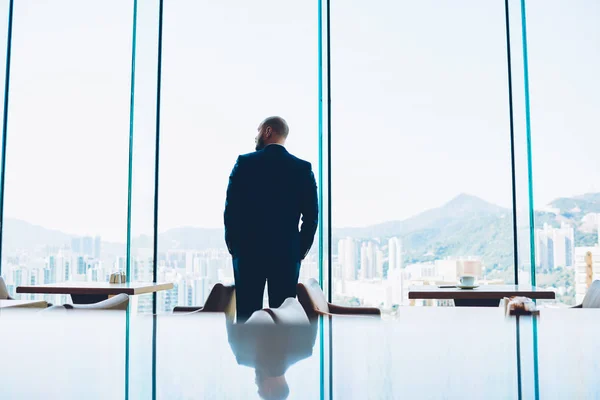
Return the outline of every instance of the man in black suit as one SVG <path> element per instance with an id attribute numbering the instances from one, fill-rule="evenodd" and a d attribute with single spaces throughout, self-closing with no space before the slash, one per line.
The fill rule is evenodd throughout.
<path id="1" fill-rule="evenodd" d="M 316 181 L 310 164 L 288 153 L 284 146 L 289 130 L 286 120 L 279 117 L 269 117 L 259 125 L 255 152 L 239 156 L 230 176 L 224 215 L 225 238 L 233 263 L 236 292 L 238 321 L 244 321 L 255 311 L 261 309 L 265 284 L 268 280 L 269 307 L 278 308 L 287 297 L 295 297 L 301 262 L 306 256 L 312 245 L 318 222 L 318 199 Z M 300 217 L 303 222 L 299 230 Z"/>

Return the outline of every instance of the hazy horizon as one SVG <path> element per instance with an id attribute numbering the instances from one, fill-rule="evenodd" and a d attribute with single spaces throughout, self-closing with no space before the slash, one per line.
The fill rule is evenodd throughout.
<path id="1" fill-rule="evenodd" d="M 372 227 L 392 222 L 402 222 L 417 217 L 422 214 L 432 210 L 442 208 L 461 196 L 465 196 L 472 197 L 494 206 L 500 207 L 511 213 L 511 207 L 504 207 L 490 202 L 483 198 L 466 193 L 460 193 L 437 207 L 425 210 L 401 220 L 387 220 L 367 225 L 355 226 L 334 226 L 333 230 L 359 229 Z M 55 231 L 69 236 L 78 237 L 90 236 L 92 237 L 99 236 L 103 238 L 103 242 L 118 244 L 125 244 L 125 242 L 121 242 L 110 240 L 104 240 L 104 237 L 98 233 L 71 233 L 63 231 L 59 228 L 50 227 L 41 225 L 34 222 L 17 218 L 7 217 L 5 218 L 20 221 L 50 231 Z M 157 232 L 163 234 L 173 230 L 187 228 L 207 230 L 223 230 L 223 226 L 206 226 L 182 225 Z M 573 198 L 588 195 L 600 194 L 600 192 L 589 192 L 587 193 L 579 194 L 572 196 L 562 196 L 555 199 L 553 201 L 563 198 Z M 151 236 L 151 234 L 140 234 L 133 237 L 135 238 Z M 535 211 L 545 211 L 538 207 Z M 549 206 L 552 201 L 543 206 Z"/>

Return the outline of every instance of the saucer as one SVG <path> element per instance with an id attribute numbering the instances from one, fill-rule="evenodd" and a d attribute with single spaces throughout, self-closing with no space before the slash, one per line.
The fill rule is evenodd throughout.
<path id="1" fill-rule="evenodd" d="M 478 285 L 457 285 L 456 287 L 460 289 L 465 289 L 465 290 L 478 288 L 480 286 Z"/>

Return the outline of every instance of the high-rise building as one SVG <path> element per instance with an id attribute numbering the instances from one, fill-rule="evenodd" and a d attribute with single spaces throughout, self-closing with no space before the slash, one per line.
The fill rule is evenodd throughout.
<path id="1" fill-rule="evenodd" d="M 366 243 L 362 243 L 361 249 L 360 252 L 360 279 L 365 281 L 368 277 L 369 262 L 368 251 L 368 247 Z"/>
<path id="2" fill-rule="evenodd" d="M 345 250 L 345 239 L 340 239 L 338 242 L 337 253 L 338 251 L 338 264 L 340 265 L 341 273 L 341 278 L 344 279 L 344 275 L 345 255 L 346 255 Z"/>
<path id="3" fill-rule="evenodd" d="M 117 256 L 115 260 L 114 269 L 115 271 L 124 272 L 126 271 L 126 257 L 122 256 Z"/>
<path id="4" fill-rule="evenodd" d="M 405 303 L 405 278 L 404 280 L 405 271 L 402 269 L 396 268 L 388 270 L 388 277 L 387 281 L 391 289 L 391 303 L 400 305 Z"/>
<path id="5" fill-rule="evenodd" d="M 379 279 L 383 279 L 384 254 L 382 250 L 378 248 L 376 252 L 376 259 L 375 272 L 373 277 Z"/>
<path id="6" fill-rule="evenodd" d="M 88 256 L 94 256 L 94 241 L 92 237 L 87 236 L 82 238 L 82 246 L 81 253 Z"/>
<path id="7" fill-rule="evenodd" d="M 338 261 L 340 265 L 341 269 L 342 279 L 345 281 L 351 281 L 356 279 L 358 252 L 356 241 L 352 238 L 349 237 L 345 239 L 341 239 L 338 243 Z"/>
<path id="8" fill-rule="evenodd" d="M 574 266 L 574 230 L 570 225 L 563 223 L 560 228 L 554 230 L 553 234 L 554 236 L 553 243 L 554 241 L 554 262 L 555 266 L 570 267 Z"/>
<path id="9" fill-rule="evenodd" d="M 78 275 L 86 275 L 87 271 L 87 267 L 86 260 L 83 256 L 77 256 L 74 263 L 75 265 L 75 270 Z"/>
<path id="10" fill-rule="evenodd" d="M 58 268 L 57 267 L 57 257 L 53 255 L 50 255 L 46 261 L 46 263 L 44 275 L 44 282 L 45 284 L 50 283 L 55 283 L 56 281 Z"/>
<path id="11" fill-rule="evenodd" d="M 194 270 L 194 252 L 190 251 L 187 251 L 185 255 L 185 270 L 186 274 L 193 274 Z"/>
<path id="12" fill-rule="evenodd" d="M 82 241 L 80 237 L 76 237 L 71 239 L 71 249 L 74 254 L 80 254 L 82 251 Z"/>
<path id="13" fill-rule="evenodd" d="M 377 259 L 378 245 L 372 241 L 369 241 L 367 245 L 367 262 L 366 279 L 372 279 L 375 277 L 377 268 Z"/>
<path id="14" fill-rule="evenodd" d="M 93 256 L 98 259 L 100 259 L 101 255 L 101 238 L 100 236 L 96 236 L 94 240 L 94 251 Z"/>
<path id="15" fill-rule="evenodd" d="M 538 268 L 547 271 L 554 269 L 556 267 L 570 267 L 574 265 L 574 230 L 570 225 L 563 223 L 560 228 L 554 228 L 545 222 L 543 229 L 536 229 L 535 233 L 536 249 L 536 263 Z"/>
<path id="16" fill-rule="evenodd" d="M 388 273 L 393 270 L 397 269 L 401 269 L 403 267 L 402 262 L 402 243 L 400 239 L 396 237 L 391 237 L 388 242 Z"/>
<path id="17" fill-rule="evenodd" d="M 28 275 L 27 277 L 28 270 L 22 267 L 18 267 L 13 270 L 13 277 L 12 281 L 13 281 L 15 286 L 17 287 L 22 285 L 27 282 Z"/>

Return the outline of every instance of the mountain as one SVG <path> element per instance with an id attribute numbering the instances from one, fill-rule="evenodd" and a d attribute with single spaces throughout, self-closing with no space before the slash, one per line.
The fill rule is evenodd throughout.
<path id="1" fill-rule="evenodd" d="M 552 207 L 560 210 L 560 214 L 567 216 L 572 215 L 585 215 L 591 213 L 600 213 L 600 193 L 588 193 L 583 195 L 577 196 L 570 198 L 559 198 L 553 201 L 549 205 Z"/>
<path id="2" fill-rule="evenodd" d="M 462 256 L 475 255 L 483 257 L 489 267 L 510 265 L 513 251 L 512 224 L 511 211 L 468 194 L 461 194 L 439 208 L 428 210 L 403 221 L 388 222 L 363 228 L 346 228 L 334 230 L 334 251 L 336 251 L 338 238 L 351 237 L 362 239 L 380 238 L 385 243 L 389 237 L 397 236 L 402 238 L 406 262 L 422 262 L 448 256 Z"/>
<path id="3" fill-rule="evenodd" d="M 536 212 L 535 217 L 535 223 L 536 227 L 541 227 L 546 223 L 554 227 L 559 227 L 562 223 L 566 223 L 574 227 L 575 231 L 575 242 L 576 246 L 592 246 L 598 243 L 598 225 L 600 222 L 600 193 L 589 193 L 569 198 L 559 198 L 551 202 L 546 208 L 552 211 Z"/>
<path id="4" fill-rule="evenodd" d="M 65 245 L 70 245 L 70 241 L 72 236 L 56 230 L 47 229 L 22 220 L 10 218 L 5 218 L 3 228 L 3 249 L 9 252 L 13 252 L 19 250 L 32 251 L 38 248 L 47 246 L 52 247 L 61 247 Z"/>
<path id="5" fill-rule="evenodd" d="M 366 227 L 358 228 L 343 228 L 334 230 L 334 236 L 341 237 L 369 238 L 380 237 L 402 236 L 422 230 L 434 229 L 437 227 L 467 218 L 475 217 L 483 217 L 491 215 L 499 215 L 511 212 L 510 210 L 500 207 L 474 196 L 466 194 L 461 194 L 456 197 L 441 207 L 425 211 L 403 221 L 392 221 Z"/>
<path id="6" fill-rule="evenodd" d="M 478 256 L 484 259 L 487 267 L 502 270 L 512 266 L 513 247 L 512 210 L 498 206 L 472 195 L 461 194 L 440 207 L 428 210 L 404 220 L 386 222 L 365 227 L 353 227 L 333 229 L 333 252 L 337 252 L 338 239 L 352 237 L 359 240 L 379 240 L 384 246 L 389 238 L 395 236 L 402 238 L 406 262 L 421 262 L 449 256 Z M 541 211 L 535 211 L 535 227 L 541 227 L 546 222 L 555 228 L 566 222 L 575 228 L 575 246 L 594 245 L 598 240 L 597 231 L 600 220 L 600 193 L 590 193 L 579 196 L 556 199 Z M 69 245 L 73 236 L 56 230 L 50 230 L 24 221 L 6 218 L 4 226 L 4 248 L 7 255 L 17 251 L 34 252 L 47 247 L 58 247 Z M 223 229 L 211 229 L 191 227 L 181 227 L 168 230 L 159 235 L 159 252 L 171 249 L 192 249 L 225 248 Z M 102 242 L 103 254 L 125 254 L 125 244 Z M 132 246 L 139 248 L 152 248 L 152 238 L 148 236 L 139 236 L 132 239 Z"/>

